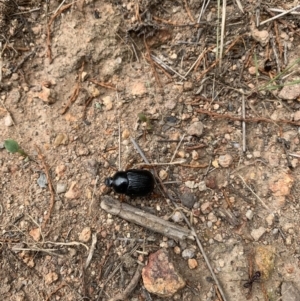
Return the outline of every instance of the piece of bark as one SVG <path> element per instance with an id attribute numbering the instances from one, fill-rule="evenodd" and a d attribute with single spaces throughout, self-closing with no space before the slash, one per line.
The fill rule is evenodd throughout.
<path id="1" fill-rule="evenodd" d="M 154 215 L 148 213 L 142 210 L 132 206 L 125 203 L 121 203 L 117 200 L 109 196 L 103 196 L 101 203 L 101 208 L 112 215 L 116 215 L 130 222 L 132 222 L 148 229 L 152 231 L 160 233 L 170 238 L 177 240 L 181 240 L 190 239 L 194 240 L 194 237 L 190 229 L 178 226 L 173 223 L 164 220 Z"/>

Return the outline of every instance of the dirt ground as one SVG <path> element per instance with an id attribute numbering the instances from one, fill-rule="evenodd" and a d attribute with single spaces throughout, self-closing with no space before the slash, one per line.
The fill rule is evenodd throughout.
<path id="1" fill-rule="evenodd" d="M 300 195 L 300 110 L 300 9 L 271 21 L 271 17 L 300 5 L 298 1 L 283 2 L 274 0 L 259 4 L 255 1 L 228 1 L 225 9 L 215 1 L 80 0 L 76 1 L 0 1 L 1 48 L 0 101 L 0 257 L 1 300 L 111 300 L 128 286 L 138 266 L 137 261 L 147 264 L 148 255 L 166 247 L 175 267 L 186 282 L 186 286 L 167 299 L 148 293 L 141 278 L 136 287 L 125 300 L 223 300 L 195 240 L 177 241 L 108 213 L 99 207 L 104 196 L 108 195 L 184 227 L 188 227 L 171 200 L 175 201 L 192 224 L 228 301 L 243 300 L 300 300 L 300 234 L 298 230 L 300 211 L 299 201 Z M 163 163 L 153 168 L 162 179 L 164 189 L 158 184 L 153 193 L 145 197 L 121 197 L 105 186 L 104 181 L 119 169 L 139 168 L 144 161 L 129 138 L 134 138 L 150 163 Z M 8 139 L 15 140 L 30 158 L 8 151 L 3 142 Z M 261 271 L 261 277 L 252 283 L 252 291 L 246 287 L 256 271 Z M 190 252 L 191 262 L 182 254 L 185 250 Z M 257 27 L 257 20 L 267 22 Z M 241 119 L 245 102 L 245 119 Z"/>

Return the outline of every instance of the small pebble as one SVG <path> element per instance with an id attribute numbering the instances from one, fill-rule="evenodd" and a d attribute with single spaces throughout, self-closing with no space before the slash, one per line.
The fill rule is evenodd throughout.
<path id="1" fill-rule="evenodd" d="M 190 259 L 194 257 L 195 255 L 195 249 L 193 248 L 188 248 L 184 250 L 183 249 L 182 256 L 184 259 Z"/>
<path id="2" fill-rule="evenodd" d="M 214 240 L 219 241 L 217 242 L 222 242 L 223 240 L 223 238 L 221 234 L 216 234 L 214 238 Z"/>
<path id="3" fill-rule="evenodd" d="M 181 213 L 182 212 L 176 211 L 172 216 L 172 220 L 176 223 L 182 222 L 183 221 L 183 217 Z"/>
<path id="4" fill-rule="evenodd" d="M 274 213 L 273 215 L 272 213 L 268 215 L 265 219 L 268 225 L 268 226 L 272 226 L 274 221 Z"/>
<path id="5" fill-rule="evenodd" d="M 193 269 L 197 268 L 198 264 L 197 260 L 193 258 L 189 258 L 191 259 L 188 259 L 188 263 L 189 269 Z"/>
<path id="6" fill-rule="evenodd" d="M 247 210 L 246 214 L 246 218 L 249 220 L 252 220 L 253 216 L 254 215 L 252 210 Z"/>
<path id="7" fill-rule="evenodd" d="M 13 125 L 13 121 L 11 116 L 12 115 L 8 114 L 4 117 L 4 125 L 7 127 L 9 127 Z"/>
<path id="8" fill-rule="evenodd" d="M 127 129 L 125 129 L 122 134 L 122 139 L 126 139 L 129 138 L 130 135 L 130 131 Z"/>
<path id="9" fill-rule="evenodd" d="M 194 86 L 193 83 L 194 82 L 185 81 L 187 82 L 184 82 L 183 86 L 183 90 L 184 92 L 192 90 Z"/>
<path id="10" fill-rule="evenodd" d="M 159 171 L 159 176 L 162 181 L 166 180 L 168 177 L 168 173 L 164 170 L 163 169 Z"/>
<path id="11" fill-rule="evenodd" d="M 198 152 L 194 150 L 192 152 L 192 159 L 194 160 L 198 160 L 199 156 Z"/>
<path id="12" fill-rule="evenodd" d="M 202 213 L 204 214 L 208 214 L 211 210 L 211 204 L 210 202 L 206 202 L 202 204 L 200 208 Z"/>
<path id="13" fill-rule="evenodd" d="M 200 183 L 199 181 L 199 185 L 198 188 L 199 186 L 199 191 L 201 191 L 202 192 L 207 190 L 207 187 L 205 181 L 201 181 Z"/>
<path id="14" fill-rule="evenodd" d="M 292 236 L 290 235 L 288 235 L 285 240 L 285 244 L 287 245 L 291 245 L 293 240 Z"/>
<path id="15" fill-rule="evenodd" d="M 187 130 L 187 134 L 191 136 L 195 136 L 199 137 L 201 136 L 203 132 L 204 126 L 202 122 L 198 121 L 199 122 L 195 122 L 190 125 Z"/>
<path id="16" fill-rule="evenodd" d="M 191 189 L 193 189 L 195 186 L 195 182 L 193 181 L 186 181 L 185 184 L 185 186 Z"/>
<path id="17" fill-rule="evenodd" d="M 181 198 L 181 203 L 186 207 L 191 209 L 194 206 L 196 199 L 195 195 L 192 193 L 185 193 L 181 195 L 180 200 Z"/>
<path id="18" fill-rule="evenodd" d="M 66 192 L 67 188 L 67 184 L 63 183 L 57 183 L 56 188 L 56 192 L 59 194 Z"/>
<path id="19" fill-rule="evenodd" d="M 233 161 L 233 159 L 231 155 L 230 154 L 226 154 L 221 156 L 220 156 L 218 160 L 218 162 L 221 166 L 225 168 L 230 166 Z"/>
<path id="20" fill-rule="evenodd" d="M 251 235 L 255 241 L 257 241 L 265 234 L 266 230 L 266 228 L 262 227 L 257 228 L 259 229 L 254 229 L 251 231 Z"/>
<path id="21" fill-rule="evenodd" d="M 211 221 L 213 223 L 217 222 L 217 218 L 213 212 L 211 212 L 207 215 L 209 216 L 207 217 L 209 221 Z"/>
<path id="22" fill-rule="evenodd" d="M 223 268 L 225 265 L 225 261 L 223 259 L 219 259 L 218 261 L 219 267 Z"/>
<path id="23" fill-rule="evenodd" d="M 89 227 L 85 227 L 79 235 L 79 241 L 84 242 L 88 242 L 91 238 L 91 228 Z"/>
<path id="24" fill-rule="evenodd" d="M 104 105 L 106 110 L 108 111 L 112 109 L 113 108 L 113 104 L 112 99 L 110 96 L 106 96 L 102 98 L 103 102 Z"/>
<path id="25" fill-rule="evenodd" d="M 181 250 L 179 246 L 175 246 L 174 249 L 174 253 L 178 255 L 180 254 Z"/>

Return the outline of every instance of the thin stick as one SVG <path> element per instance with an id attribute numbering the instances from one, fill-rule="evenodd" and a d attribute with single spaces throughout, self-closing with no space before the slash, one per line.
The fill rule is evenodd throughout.
<path id="1" fill-rule="evenodd" d="M 198 63 L 204 56 L 206 54 L 207 50 L 205 47 L 204 50 L 201 52 L 196 60 L 189 69 L 183 77 L 185 79 L 186 77 L 191 71 Z"/>
<path id="2" fill-rule="evenodd" d="M 84 67 L 84 60 L 78 74 L 78 80 L 77 80 L 75 88 L 68 102 L 65 107 L 62 108 L 60 113 L 63 115 L 64 114 L 65 114 L 72 104 L 73 103 L 75 102 L 79 94 L 81 86 L 81 75 L 83 71 Z"/>
<path id="3" fill-rule="evenodd" d="M 280 13 L 285 12 L 287 11 L 282 9 L 276 8 L 269 8 L 270 11 L 275 12 L 279 12 Z M 296 15 L 300 15 L 300 12 L 292 12 L 289 14 Z"/>
<path id="4" fill-rule="evenodd" d="M 114 90 L 118 90 L 116 88 L 108 84 L 102 82 L 98 82 L 94 79 L 88 79 L 88 81 L 93 83 L 99 86 L 110 89 Z"/>
<path id="5" fill-rule="evenodd" d="M 239 9 L 240 9 L 243 14 L 244 12 L 243 7 L 240 1 L 241 0 L 235 0 Z"/>
<path id="6" fill-rule="evenodd" d="M 57 8 L 54 13 L 55 15 L 58 11 L 62 6 L 65 2 L 67 0 L 63 0 L 59 6 Z"/>
<path id="7" fill-rule="evenodd" d="M 88 257 L 87 258 L 86 263 L 84 268 L 87 269 L 91 261 L 96 247 L 97 239 L 97 233 L 93 233 L 92 236 L 92 241 Z"/>
<path id="8" fill-rule="evenodd" d="M 214 68 L 219 61 L 219 58 L 217 59 L 206 69 L 197 77 L 197 80 L 199 80 L 207 73 L 213 68 Z M 238 41 L 238 40 L 244 36 L 244 34 L 239 36 L 228 46 L 228 48 L 226 50 L 224 55 L 226 55 L 231 49 Z"/>
<path id="9" fill-rule="evenodd" d="M 242 120 L 243 118 L 242 125 L 242 130 L 243 142 L 242 149 L 243 147 L 243 152 L 247 151 L 246 150 L 246 131 L 245 114 L 245 99 L 243 94 L 242 97 Z"/>
<path id="10" fill-rule="evenodd" d="M 153 166 L 159 166 L 174 165 L 178 165 L 183 164 L 187 161 L 186 160 L 182 160 L 180 161 L 171 162 L 167 163 L 169 162 L 163 163 L 150 163 L 146 165 Z M 145 163 L 139 163 L 141 164 L 137 164 L 137 166 L 145 166 Z"/>
<path id="11" fill-rule="evenodd" d="M 280 67 L 280 63 L 279 61 L 277 52 L 274 38 L 272 34 L 270 35 L 272 47 L 274 56 L 275 56 L 276 65 L 277 67 L 277 73 L 280 73 L 281 71 Z"/>
<path id="12" fill-rule="evenodd" d="M 69 246 L 73 246 L 75 245 L 80 246 L 80 245 L 85 247 L 88 251 L 89 250 L 88 246 L 83 243 L 75 241 L 68 242 L 66 243 L 62 242 L 58 242 L 46 241 L 45 244 L 61 245 Z"/>
<path id="13" fill-rule="evenodd" d="M 67 285 L 65 282 L 62 282 L 56 289 L 49 294 L 45 300 L 45 301 L 49 301 L 53 294 L 54 295 L 56 293 L 62 288 Z"/>
<path id="14" fill-rule="evenodd" d="M 157 83 L 160 88 L 162 88 L 162 85 L 159 77 L 156 71 L 153 59 L 152 59 L 149 47 L 146 41 L 146 38 L 144 38 L 144 42 L 147 54 L 146 55 L 146 60 L 147 58 L 149 62 L 153 72 L 153 74 Z"/>
<path id="15" fill-rule="evenodd" d="M 221 29 L 221 33 L 220 50 L 220 54 L 219 59 L 220 57 L 219 66 L 220 68 L 222 64 L 223 51 L 224 43 L 225 31 L 226 13 L 226 0 L 223 0 L 222 11 L 222 16 Z"/>
<path id="16" fill-rule="evenodd" d="M 2 81 L 2 67 L 3 63 L 2 56 L 2 42 L 0 42 L 0 54 L 1 52 L 0 61 L 0 84 Z"/>
<path id="17" fill-rule="evenodd" d="M 247 185 L 244 179 L 241 175 L 238 174 L 239 178 L 240 177 L 244 184 L 253 194 L 261 203 L 265 209 L 266 209 L 270 212 L 272 211 L 269 208 L 261 198 L 253 191 L 251 187 Z"/>
<path id="18" fill-rule="evenodd" d="M 119 146 L 118 144 L 119 149 L 118 162 L 118 169 L 120 172 L 121 168 L 121 128 L 120 121 L 119 119 L 118 126 L 118 133 L 119 131 L 118 136 L 119 136 L 118 139 L 119 140 L 118 142 Z"/>
<path id="19" fill-rule="evenodd" d="M 183 134 L 183 135 L 175 150 L 173 155 L 170 161 L 171 164 L 174 159 L 180 146 L 181 146 L 181 144 L 185 136 L 185 134 Z M 167 168 L 168 171 L 169 167 L 169 165 Z"/>
<path id="20" fill-rule="evenodd" d="M 170 71 L 174 73 L 183 79 L 185 79 L 185 77 L 180 74 L 175 70 L 171 68 L 171 67 L 166 64 L 161 60 L 157 57 L 152 54 L 151 53 L 151 58 L 158 64 L 162 66 L 162 68 L 163 68 L 168 71 L 170 72 Z"/>
<path id="21" fill-rule="evenodd" d="M 194 24 L 195 22 L 194 17 L 193 17 L 188 5 L 187 0 L 184 0 L 185 8 L 190 19 Z"/>
<path id="22" fill-rule="evenodd" d="M 150 162 L 149 162 L 141 149 L 134 139 L 131 137 L 130 138 L 130 139 L 133 144 L 135 148 L 143 159 L 147 164 L 150 164 Z"/>
<path id="23" fill-rule="evenodd" d="M 130 282 L 126 288 L 123 293 L 119 293 L 115 296 L 109 299 L 108 301 L 114 301 L 123 300 L 127 300 L 129 296 L 133 291 L 137 285 L 141 277 L 141 275 L 143 267 L 142 265 L 138 265 L 138 266 L 135 273 Z"/>
<path id="24" fill-rule="evenodd" d="M 265 24 L 269 22 L 279 18 L 296 10 L 299 8 L 300 8 L 300 5 L 297 6 L 289 10 L 282 12 L 282 13 L 275 16 L 260 23 L 260 26 Z"/>
<path id="25" fill-rule="evenodd" d="M 99 178 L 99 174 L 98 176 L 97 174 L 96 179 L 94 186 L 91 200 L 89 208 L 89 214 L 93 213 L 92 212 L 92 207 L 94 200 L 94 196 L 96 191 L 97 185 Z"/>
<path id="26" fill-rule="evenodd" d="M 13 16 L 21 15 L 28 14 L 29 14 L 36 11 L 41 10 L 41 9 L 39 6 L 38 8 L 34 8 L 30 10 L 24 11 L 17 13 L 11 15 Z"/>

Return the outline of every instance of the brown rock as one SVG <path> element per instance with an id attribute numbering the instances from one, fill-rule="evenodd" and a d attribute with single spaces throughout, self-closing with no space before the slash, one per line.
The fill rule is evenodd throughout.
<path id="1" fill-rule="evenodd" d="M 191 259 L 188 259 L 188 265 L 190 269 L 194 269 L 197 268 L 198 264 L 197 260 L 193 258 L 189 258 Z"/>
<path id="2" fill-rule="evenodd" d="M 56 281 L 58 280 L 58 276 L 55 272 L 51 272 L 47 274 L 46 274 L 44 278 L 45 280 L 45 284 L 47 285 L 51 284 Z"/>
<path id="3" fill-rule="evenodd" d="M 85 227 L 82 231 L 79 236 L 79 241 L 84 242 L 88 242 L 90 240 L 91 236 L 91 228 L 89 227 Z"/>
<path id="4" fill-rule="evenodd" d="M 61 178 L 63 176 L 66 169 L 66 166 L 64 164 L 60 164 L 62 165 L 57 166 L 55 170 L 55 172 L 58 178 Z"/>
<path id="5" fill-rule="evenodd" d="M 186 81 L 188 82 L 184 82 L 183 86 L 183 90 L 184 92 L 189 91 L 191 91 L 192 90 L 194 86 L 192 82 Z"/>
<path id="6" fill-rule="evenodd" d="M 39 228 L 35 228 L 31 230 L 30 230 L 29 234 L 35 241 L 39 241 L 41 236 L 41 233 Z"/>
<path id="7" fill-rule="evenodd" d="M 64 133 L 59 133 L 56 137 L 53 144 L 55 146 L 53 147 L 58 147 L 60 145 L 66 145 L 68 142 L 68 136 Z"/>
<path id="8" fill-rule="evenodd" d="M 78 186 L 76 182 L 72 182 L 70 187 L 68 191 L 66 192 L 65 197 L 69 199 L 74 199 L 79 198 L 81 194 Z"/>
<path id="9" fill-rule="evenodd" d="M 278 97 L 281 98 L 285 100 L 293 100 L 297 99 L 300 95 L 300 84 L 297 84 L 289 85 L 289 83 L 286 83 L 286 84 L 282 89 L 279 94 Z M 296 78 L 292 80 L 295 81 L 300 79 Z"/>
<path id="10" fill-rule="evenodd" d="M 202 135 L 204 127 L 203 123 L 199 121 L 193 123 L 188 127 L 187 131 L 188 135 L 200 137 Z"/>
<path id="11" fill-rule="evenodd" d="M 54 90 L 48 88 L 44 86 L 42 86 L 42 91 L 37 93 L 36 96 L 43 101 L 49 104 L 51 104 L 55 102 L 56 95 L 54 91 Z"/>
<path id="12" fill-rule="evenodd" d="M 286 196 L 290 194 L 290 191 L 294 181 L 294 179 L 292 176 L 292 175 L 285 173 L 278 173 L 280 174 L 275 174 L 269 181 L 269 188 L 272 192 L 274 196 Z"/>
<path id="13" fill-rule="evenodd" d="M 212 204 L 209 202 L 204 202 L 201 206 L 200 208 L 202 213 L 205 214 L 209 214 L 207 213 L 211 212 L 212 208 Z"/>
<path id="14" fill-rule="evenodd" d="M 142 270 L 142 276 L 145 288 L 151 293 L 155 294 L 162 297 L 170 297 L 174 295 L 177 291 L 185 286 L 185 282 L 179 274 L 175 270 L 173 263 L 171 263 L 169 258 L 168 253 L 165 249 L 161 249 L 156 252 L 150 255 L 148 263 Z"/>
<path id="15" fill-rule="evenodd" d="M 233 157 L 229 154 L 224 154 L 226 155 L 221 155 L 218 160 L 219 164 L 223 167 L 225 167 L 225 168 L 230 166 L 233 161 Z"/>

